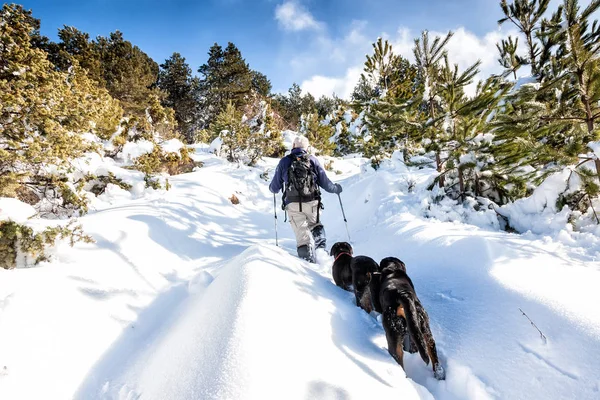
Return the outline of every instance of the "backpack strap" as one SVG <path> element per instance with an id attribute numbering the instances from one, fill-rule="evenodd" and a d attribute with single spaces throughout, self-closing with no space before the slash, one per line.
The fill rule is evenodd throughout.
<path id="1" fill-rule="evenodd" d="M 286 210 L 286 205 L 285 203 L 287 195 L 286 194 L 285 182 L 284 181 L 284 186 L 282 188 L 282 204 L 281 206 L 284 211 Z"/>

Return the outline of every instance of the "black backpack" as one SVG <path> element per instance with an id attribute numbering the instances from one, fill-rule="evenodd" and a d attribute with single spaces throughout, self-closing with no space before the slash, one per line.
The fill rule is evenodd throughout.
<path id="1" fill-rule="evenodd" d="M 310 160 L 310 155 L 306 154 L 292 155 L 294 154 L 288 155 L 292 160 L 291 164 L 288 170 L 288 183 L 285 193 L 285 197 L 288 202 L 299 202 L 301 207 L 302 202 L 307 202 L 315 200 L 320 200 L 320 191 L 317 182 L 313 166 Z"/>

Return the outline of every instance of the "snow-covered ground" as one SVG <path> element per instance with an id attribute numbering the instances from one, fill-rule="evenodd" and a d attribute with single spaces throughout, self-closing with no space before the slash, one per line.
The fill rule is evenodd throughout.
<path id="1" fill-rule="evenodd" d="M 205 165 L 195 172 L 170 178 L 171 191 L 151 191 L 138 196 L 107 196 L 94 202 L 95 211 L 80 219 L 86 232 L 95 237 L 97 243 L 58 248 L 54 261 L 34 268 L 0 271 L 0 399 L 256 399 L 287 398 L 334 399 L 392 398 L 457 399 L 594 399 L 600 397 L 600 312 L 600 262 L 596 261 L 597 248 L 532 234 L 521 235 L 499 232 L 488 214 L 470 215 L 473 225 L 422 218 L 423 209 L 442 219 L 452 211 L 426 202 L 421 190 L 431 178 L 431 170 L 409 170 L 394 161 L 375 172 L 358 157 L 334 161 L 332 177 L 344 186 L 343 198 L 355 253 L 375 257 L 396 256 L 405 261 L 419 296 L 429 314 L 438 349 L 447 372 L 447 381 L 437 381 L 418 355 L 405 356 L 406 375 L 387 353 L 384 332 L 376 316 L 364 313 L 353 304 L 353 295 L 334 286 L 330 276 L 331 258 L 321 253 L 318 265 L 297 260 L 292 232 L 279 208 L 279 249 L 274 244 L 273 199 L 261 175 L 267 167 L 272 172 L 277 160 L 268 160 L 255 169 L 228 163 L 199 149 L 198 157 Z M 336 196 L 324 194 L 325 209 L 323 215 L 330 245 L 347 237 Z M 526 313 L 546 337 L 545 341 L 520 310 Z M 229 201 L 233 193 L 241 200 L 238 206 Z"/>

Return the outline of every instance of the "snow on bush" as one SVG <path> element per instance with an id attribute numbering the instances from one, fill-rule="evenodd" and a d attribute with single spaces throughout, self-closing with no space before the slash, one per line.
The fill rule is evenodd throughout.
<path id="1" fill-rule="evenodd" d="M 138 158 L 145 154 L 151 153 L 154 149 L 154 143 L 148 140 L 143 139 L 136 142 L 126 142 L 118 156 L 119 159 L 126 163 L 130 164 Z"/>
<path id="2" fill-rule="evenodd" d="M 186 146 L 178 139 L 171 139 L 160 143 L 161 148 L 166 152 L 179 153 L 181 149 Z"/>
<path id="3" fill-rule="evenodd" d="M 218 135 L 211 143 L 209 147 L 209 153 L 216 154 L 214 155 L 220 156 L 221 148 L 223 143 L 223 139 L 219 136 Z"/>
<path id="4" fill-rule="evenodd" d="M 294 139 L 298 136 L 298 133 L 294 131 L 290 130 L 284 130 L 283 132 L 282 130 L 283 143 L 286 149 L 292 149 Z"/>
<path id="5" fill-rule="evenodd" d="M 382 160 L 377 170 L 373 169 L 369 160 L 363 158 L 361 170 L 365 179 L 372 175 L 378 176 L 375 190 L 372 183 L 359 194 L 362 202 L 369 203 L 375 198 L 384 198 L 384 205 L 380 209 L 388 209 L 388 216 L 401 211 L 436 219 L 443 222 L 463 222 L 488 230 L 512 229 L 520 233 L 549 238 L 566 245 L 585 249 L 591 253 L 600 252 L 600 227 L 591 208 L 587 213 L 570 210 L 568 206 L 557 209 L 558 197 L 579 190 L 579 178 L 567 168 L 550 176 L 528 197 L 518 200 L 500 207 L 489 199 L 481 197 L 476 198 L 468 197 L 462 202 L 444 195 L 437 185 L 428 190 L 437 172 L 429 158 L 422 156 L 411 157 L 409 167 L 403 163 L 401 152 L 396 153 L 389 159 Z M 364 224 L 375 223 L 379 220 L 375 217 L 364 220 Z M 596 199 L 593 204 L 596 210 L 600 210 L 600 200 Z M 395 206 L 396 203 L 402 203 L 402 207 Z M 377 210 L 373 210 L 373 214 L 377 215 Z"/>
<path id="6" fill-rule="evenodd" d="M 18 223 L 22 223 L 26 221 L 31 217 L 36 214 L 36 210 L 33 207 L 14 198 L 10 198 L 0 197 L 0 221 L 5 221 L 10 220 Z"/>
<path id="7" fill-rule="evenodd" d="M 536 234 L 547 234 L 559 231 L 566 228 L 569 219 L 570 211 L 566 205 L 562 210 L 557 210 L 556 205 L 560 194 L 565 191 L 570 172 L 568 168 L 558 173 L 549 176 L 541 185 L 536 188 L 531 196 L 521 199 L 519 199 L 500 208 L 502 215 L 508 218 L 511 226 L 519 232 L 523 232 L 530 231 Z"/>
<path id="8" fill-rule="evenodd" d="M 33 207 L 14 198 L 0 198 L 0 268 L 9 269 L 34 265 L 40 262 L 49 260 L 52 256 L 55 244 L 59 241 L 67 240 L 72 246 L 77 242 L 83 241 L 89 243 L 93 241 L 91 237 L 83 234 L 82 228 L 73 221 L 66 224 L 60 223 L 44 227 L 37 221 L 30 220 L 37 212 Z"/>

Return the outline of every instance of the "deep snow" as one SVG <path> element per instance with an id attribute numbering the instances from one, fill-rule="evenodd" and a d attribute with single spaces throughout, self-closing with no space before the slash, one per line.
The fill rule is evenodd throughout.
<path id="1" fill-rule="evenodd" d="M 430 318 L 438 349 L 447 372 L 447 380 L 439 383 L 417 355 L 406 356 L 406 374 L 387 354 L 383 331 L 377 319 L 353 306 L 353 296 L 334 286 L 330 276 L 331 258 L 321 253 L 318 266 L 295 259 L 293 234 L 279 209 L 280 249 L 274 246 L 273 200 L 261 175 L 267 167 L 272 172 L 277 160 L 268 160 L 255 169 L 228 163 L 199 149 L 198 157 L 206 165 L 193 173 L 170 178 L 171 191 L 151 191 L 132 196 L 106 195 L 93 203 L 95 210 L 80 221 L 97 243 L 57 248 L 55 261 L 34 268 L 0 271 L 0 399 L 23 399 L 314 398 L 347 399 L 351 398 L 522 399 L 591 399 L 599 396 L 600 315 L 596 307 L 600 300 L 600 263 L 594 259 L 596 250 L 587 251 L 578 245 L 533 234 L 520 235 L 497 232 L 487 214 L 471 217 L 478 226 L 421 218 L 424 209 L 440 219 L 452 211 L 424 200 L 422 189 L 432 177 L 430 169 L 410 170 L 393 161 L 375 173 L 359 158 L 335 159 L 333 168 L 342 174 L 329 174 L 344 186 L 342 195 L 356 254 L 366 254 L 378 259 L 392 254 L 404 260 Z M 330 243 L 347 238 L 336 197 L 325 194 L 323 217 Z M 518 309 L 522 308 L 547 338 L 545 342 Z M 241 201 L 236 207 L 228 199 L 234 193 Z"/>

